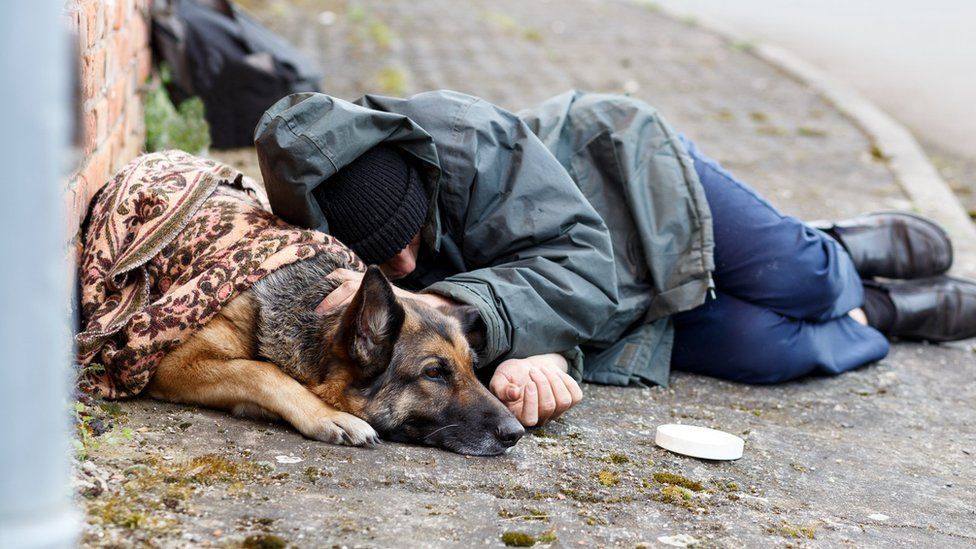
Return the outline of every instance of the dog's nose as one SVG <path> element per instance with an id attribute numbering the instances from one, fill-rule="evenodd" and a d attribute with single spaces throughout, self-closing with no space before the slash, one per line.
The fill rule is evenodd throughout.
<path id="1" fill-rule="evenodd" d="M 521 424 L 515 418 L 506 418 L 495 428 L 495 436 L 500 443 L 507 448 L 515 445 L 520 439 L 524 435 L 525 431 Z"/>

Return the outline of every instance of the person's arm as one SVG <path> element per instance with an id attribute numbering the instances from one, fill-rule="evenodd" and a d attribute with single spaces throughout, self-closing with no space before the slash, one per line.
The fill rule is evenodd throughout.
<path id="1" fill-rule="evenodd" d="M 561 165 L 521 120 L 511 113 L 482 101 L 468 107 L 465 117 L 451 129 L 452 141 L 438 146 L 443 158 L 468 159 L 467 173 L 458 173 L 465 165 L 447 165 L 444 171 L 455 174 L 441 183 L 441 217 L 458 242 L 469 270 L 449 277 L 426 288 L 424 293 L 435 293 L 477 308 L 485 325 L 485 342 L 479 353 L 483 364 L 556 352 L 575 358 L 569 372 L 578 380 L 583 370 L 577 345 L 590 339 L 617 307 L 616 275 L 609 233 L 603 221 Z"/>

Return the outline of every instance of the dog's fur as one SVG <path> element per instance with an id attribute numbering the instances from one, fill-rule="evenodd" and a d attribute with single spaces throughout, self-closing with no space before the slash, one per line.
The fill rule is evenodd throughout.
<path id="1" fill-rule="evenodd" d="M 326 275 L 339 266 L 322 254 L 273 272 L 224 307 L 218 315 L 162 360 L 147 389 L 149 395 L 159 399 L 226 409 L 238 414 L 284 419 L 307 437 L 334 443 L 373 445 L 383 438 L 438 446 L 461 454 L 494 455 L 515 444 L 524 432 L 517 420 L 475 377 L 475 358 L 464 332 L 478 313 L 469 305 L 438 310 L 414 299 L 397 299 L 390 284 L 376 266 L 367 270 L 359 290 L 350 303 L 322 315 L 315 312 L 316 307 L 339 283 Z"/>

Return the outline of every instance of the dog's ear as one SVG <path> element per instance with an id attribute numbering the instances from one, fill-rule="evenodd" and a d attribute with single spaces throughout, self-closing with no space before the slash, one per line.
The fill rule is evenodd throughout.
<path id="1" fill-rule="evenodd" d="M 346 342 L 350 355 L 362 368 L 362 376 L 370 380 L 384 371 L 389 363 L 395 343 L 401 330 L 405 315 L 403 307 L 398 303 L 391 285 L 378 267 L 370 266 L 365 274 L 359 289 L 345 313 L 343 320 L 346 330 Z"/>
<path id="2" fill-rule="evenodd" d="M 439 311 L 458 320 L 467 339 L 472 348 L 476 349 L 480 349 L 484 341 L 486 327 L 476 307 L 465 304 L 463 305 L 450 305 L 438 307 Z"/>

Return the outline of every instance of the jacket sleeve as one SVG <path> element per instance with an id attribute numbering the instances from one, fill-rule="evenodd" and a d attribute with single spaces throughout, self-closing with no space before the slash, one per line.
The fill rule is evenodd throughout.
<path id="1" fill-rule="evenodd" d="M 576 378 L 581 374 L 581 355 L 577 346 L 591 337 L 611 315 L 617 305 L 617 285 L 611 241 L 606 225 L 559 162 L 516 115 L 482 101 L 476 101 L 467 108 L 463 117 L 456 117 L 449 141 L 437 144 L 445 172 L 440 198 L 442 219 L 460 246 L 468 270 L 427 287 L 426 291 L 438 293 L 477 307 L 486 326 L 486 336 L 481 358 L 486 365 L 507 358 L 519 358 L 556 351 L 570 358 Z"/>

